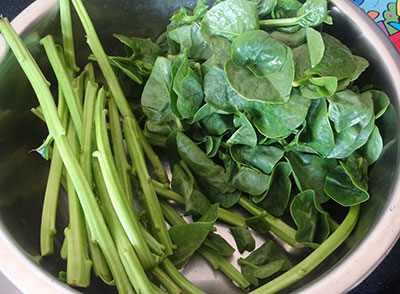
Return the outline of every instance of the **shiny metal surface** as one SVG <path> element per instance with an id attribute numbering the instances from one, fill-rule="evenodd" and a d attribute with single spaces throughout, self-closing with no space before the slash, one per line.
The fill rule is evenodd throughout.
<path id="1" fill-rule="evenodd" d="M 46 135 L 46 129 L 28 110 L 38 104 L 27 81 L 12 55 L 0 37 L 0 144 L 0 269 L 25 293 L 33 294 L 52 293 L 115 293 L 115 290 L 94 279 L 91 287 L 80 292 L 70 288 L 58 280 L 58 272 L 65 269 L 65 264 L 56 256 L 42 259 L 39 255 L 39 228 L 44 188 L 48 166 L 38 155 L 29 151 L 38 146 Z M 400 217 L 399 142 L 395 141 L 370 171 L 370 183 L 371 199 L 363 205 L 359 223 L 350 238 L 323 263 L 305 278 L 282 293 L 329 294 L 346 293 L 370 273 L 386 255 L 398 238 L 400 230 Z M 349 0 L 333 0 L 332 11 L 335 25 L 327 29 L 351 48 L 356 54 L 366 57 L 372 65 L 363 76 L 363 83 L 372 82 L 389 94 L 395 109 L 399 114 L 400 90 L 400 57 L 388 39 L 370 18 Z M 115 53 L 116 41 L 111 37 L 114 32 L 145 37 L 156 37 L 168 21 L 171 13 L 181 5 L 189 6 L 197 1 L 135 0 L 84 0 L 108 53 Z M 54 80 L 38 40 L 46 34 L 51 33 L 59 37 L 57 0 L 37 0 L 13 21 L 13 25 L 24 38 L 49 80 Z M 183 270 L 187 277 L 209 293 L 242 293 L 227 282 L 223 275 L 212 271 L 206 263 L 195 257 Z M 67 212 L 62 209 L 65 198 L 61 197 L 57 223 L 56 248 L 60 248 L 63 237 L 62 231 L 67 222 Z M 76 18 L 75 27 L 77 38 L 78 57 L 83 65 L 89 52 L 85 42 L 80 24 Z M 398 119 L 380 122 L 381 131 L 389 138 L 399 135 Z M 294 257 L 305 252 L 292 252 Z M 224 231 L 225 227 L 219 226 L 218 231 Z"/>

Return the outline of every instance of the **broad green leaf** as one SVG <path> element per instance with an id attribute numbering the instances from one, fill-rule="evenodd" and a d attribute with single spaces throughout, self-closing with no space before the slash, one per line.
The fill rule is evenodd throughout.
<path id="1" fill-rule="evenodd" d="M 215 113 L 212 114 L 202 119 L 202 122 L 205 127 L 209 135 L 219 136 L 224 134 L 228 131 L 235 128 L 234 127 L 233 119 L 232 115 L 226 115 Z"/>
<path id="2" fill-rule="evenodd" d="M 369 115 L 364 116 L 364 117 L 358 124 L 351 127 L 347 128 L 340 133 L 335 133 L 335 146 L 331 152 L 328 156 L 328 158 L 345 158 L 349 156 L 356 150 L 366 144 L 369 137 L 374 130 L 375 122 L 375 117 L 371 111 Z M 369 100 L 371 105 L 372 103 L 371 98 L 366 94 L 366 101 Z"/>
<path id="3" fill-rule="evenodd" d="M 369 199 L 369 194 L 365 191 L 361 190 L 353 184 L 350 176 L 346 172 L 340 164 L 332 171 L 328 174 L 324 186 L 324 190 L 327 195 L 332 199 L 341 205 L 347 207 L 356 205 L 366 201 Z"/>
<path id="4" fill-rule="evenodd" d="M 367 116 L 369 117 L 373 111 L 373 106 L 371 98 L 372 94 L 369 92 L 365 92 L 360 95 L 350 90 L 344 90 L 336 93 L 333 97 L 329 99 L 328 115 L 331 121 L 333 121 L 335 128 L 335 130 L 339 133 L 346 129 L 359 123 L 363 118 Z"/>
<path id="5" fill-rule="evenodd" d="M 300 86 L 301 94 L 310 99 L 316 99 L 321 98 L 330 97 L 336 92 L 337 88 L 338 82 L 336 77 L 313 77 L 308 80 L 308 81 L 304 86 Z"/>
<path id="6" fill-rule="evenodd" d="M 337 77 L 338 81 L 348 78 L 349 79 L 352 77 L 356 69 L 356 65 L 352 54 L 350 50 L 338 40 L 332 36 L 325 33 L 322 33 L 323 40 L 325 45 L 325 50 L 324 55 L 322 59 L 319 64 L 314 67 L 307 70 L 307 75 L 332 76 Z M 315 0 L 318 1 L 322 1 L 327 2 L 324 0 Z"/>
<path id="7" fill-rule="evenodd" d="M 200 186 L 202 191 L 205 195 L 208 200 L 212 203 L 219 203 L 221 207 L 228 208 L 232 207 L 234 205 L 238 202 L 240 198 L 242 193 L 238 190 L 231 192 L 222 193 L 216 188 L 210 185 L 206 182 L 202 180 L 200 178 L 198 182 Z"/>
<path id="8" fill-rule="evenodd" d="M 221 255 L 225 257 L 231 257 L 235 251 L 235 250 L 224 238 L 217 234 L 213 232 L 211 232 L 207 237 L 202 246 L 206 246 L 213 249 Z"/>
<path id="9" fill-rule="evenodd" d="M 186 61 L 187 64 L 187 55 L 185 50 L 184 53 L 180 55 L 172 60 L 173 62 L 171 68 L 171 77 L 170 98 L 170 109 L 173 114 L 178 118 L 182 118 L 177 108 L 177 102 L 178 96 L 175 91 L 174 88 L 174 81 L 178 72 L 182 66 Z M 187 68 L 187 66 L 184 67 Z"/>
<path id="10" fill-rule="evenodd" d="M 328 156 L 331 152 L 335 145 L 334 137 L 332 129 L 328 119 L 327 108 L 325 99 L 313 99 L 306 120 L 307 124 L 305 129 L 300 135 L 299 139 L 299 143 L 312 148 L 313 149 L 324 157 Z"/>
<path id="11" fill-rule="evenodd" d="M 233 236 L 239 252 L 242 253 L 245 251 L 249 251 L 250 252 L 254 250 L 255 248 L 255 241 L 251 233 L 247 228 L 237 226 L 235 227 L 230 227 L 230 231 L 232 235 Z"/>
<path id="12" fill-rule="evenodd" d="M 367 160 L 368 164 L 369 165 L 373 164 L 379 157 L 382 152 L 383 148 L 383 141 L 378 128 L 379 127 L 375 126 L 373 131 L 370 136 L 366 144 L 359 149 L 358 152 Z"/>
<path id="13" fill-rule="evenodd" d="M 272 240 L 267 240 L 263 245 L 252 252 L 249 256 L 244 259 L 239 257 L 238 263 L 241 268 L 242 273 L 248 281 L 250 281 L 253 285 L 258 286 L 260 280 L 267 278 L 280 271 L 284 271 L 288 270 L 291 266 L 291 264 L 287 258 L 283 255 L 277 246 Z"/>
<path id="14" fill-rule="evenodd" d="M 215 163 L 213 160 L 209 159 L 205 153 L 188 137 L 182 132 L 178 131 L 176 137 L 177 146 L 179 154 L 185 162 L 193 171 L 196 174 L 200 177 L 223 193 L 229 192 L 233 192 L 235 189 L 228 185 L 229 178 L 227 176 L 223 167 Z"/>
<path id="15" fill-rule="evenodd" d="M 327 0 L 306 0 L 302 7 L 298 10 L 297 15 L 300 19 L 299 24 L 303 27 L 315 27 L 319 25 L 324 22 L 328 14 L 327 5 Z"/>
<path id="16" fill-rule="evenodd" d="M 277 0 L 250 0 L 256 3 L 257 8 L 259 17 L 261 18 L 268 15 L 274 8 L 277 3 Z"/>
<path id="17" fill-rule="evenodd" d="M 297 31 L 293 33 L 288 33 L 276 30 L 271 32 L 270 35 L 274 38 L 280 41 L 289 47 L 293 49 L 298 47 L 306 42 L 306 31 L 303 27 Z"/>
<path id="18" fill-rule="evenodd" d="M 382 91 L 374 90 L 372 90 L 368 91 L 372 94 L 372 98 L 374 106 L 375 119 L 377 119 L 383 115 L 390 104 L 390 101 L 387 95 Z"/>
<path id="19" fill-rule="evenodd" d="M 257 7 L 255 3 L 244 0 L 226 0 L 212 7 L 204 17 L 201 23 L 201 33 L 206 41 L 209 42 L 212 36 L 221 36 L 226 38 L 232 40 L 240 34 L 247 31 L 259 29 L 259 21 Z"/>
<path id="20" fill-rule="evenodd" d="M 253 147 L 249 146 L 241 145 L 233 145 L 230 149 L 230 153 L 233 159 L 239 164 L 259 169 L 261 171 L 268 175 L 272 170 L 275 165 L 283 156 L 284 152 L 281 148 L 273 146 L 269 146 L 259 145 Z"/>
<path id="21" fill-rule="evenodd" d="M 245 108 L 246 111 L 250 113 L 253 123 L 260 133 L 269 138 L 278 139 L 284 138 L 291 134 L 291 132 L 301 125 L 304 121 L 307 115 L 311 102 L 310 100 L 305 98 L 301 95 L 299 90 L 294 88 L 292 91 L 291 96 L 288 102 L 284 104 L 271 104 L 255 102 L 249 103 Z"/>
<path id="22" fill-rule="evenodd" d="M 308 71 L 311 67 L 311 65 L 309 57 L 309 50 L 307 44 L 308 43 L 304 43 L 298 47 L 293 49 L 294 62 L 295 68 L 295 80 L 301 80 L 306 78 L 310 76 L 310 74 L 308 74 Z"/>
<path id="23" fill-rule="evenodd" d="M 306 35 L 307 43 L 309 51 L 309 55 L 311 67 L 313 67 L 317 65 L 322 59 L 324 54 L 325 48 L 324 42 L 320 33 L 316 30 L 312 28 L 308 27 L 304 30 L 306 30 Z"/>
<path id="24" fill-rule="evenodd" d="M 306 190 L 311 189 L 315 191 L 316 197 L 318 203 L 323 203 L 330 199 L 325 193 L 323 189 L 323 184 L 327 175 L 329 171 L 333 170 L 337 165 L 336 160 L 332 159 L 324 159 L 317 155 L 298 152 L 289 152 L 285 155 L 290 164 L 293 172 L 293 176 L 298 189 L 302 192 Z"/>
<path id="25" fill-rule="evenodd" d="M 252 197 L 252 200 L 257 203 L 262 207 L 268 212 L 277 217 L 279 217 L 283 215 L 289 202 L 290 195 L 291 189 L 291 181 L 289 177 L 292 171 L 290 165 L 285 162 L 279 162 L 275 167 L 272 172 L 271 176 L 269 180 L 268 190 L 260 197 Z"/>
<path id="26" fill-rule="evenodd" d="M 256 76 L 261 78 L 266 77 L 278 72 L 286 61 L 288 48 L 279 41 L 271 37 L 267 32 L 260 30 L 256 30 L 243 33 L 232 42 L 232 62 L 239 67 L 246 67 Z"/>
<path id="27" fill-rule="evenodd" d="M 204 94 L 202 89 L 202 85 L 200 79 L 196 73 L 190 67 L 187 55 L 185 49 L 184 57 L 181 63 L 174 76 L 173 85 L 173 89 L 177 96 L 176 101 L 176 110 L 179 114 L 179 117 L 188 118 L 192 117 L 197 111 L 200 107 L 203 101 Z M 173 65 L 173 73 L 175 69 Z M 172 98 L 171 100 L 171 106 L 172 104 Z"/>
<path id="28" fill-rule="evenodd" d="M 220 68 L 216 66 L 211 66 L 204 77 L 204 85 L 205 101 L 213 106 L 213 107 L 228 113 L 238 113 L 241 108 L 248 102 L 238 95 L 229 85 L 226 79 L 225 72 Z"/>
<path id="29" fill-rule="evenodd" d="M 259 195 L 263 193 L 267 190 L 269 184 L 270 176 L 267 175 L 257 170 L 242 166 L 238 170 L 236 174 L 232 177 L 231 182 L 234 187 L 242 191 L 251 195 Z"/>
<path id="30" fill-rule="evenodd" d="M 270 227 L 269 223 L 265 220 L 266 215 L 267 215 L 266 211 L 263 211 L 262 213 L 256 216 L 250 217 L 249 217 L 245 219 L 246 225 L 255 231 L 259 233 L 265 233 L 269 232 L 270 228 Z"/>
<path id="31" fill-rule="evenodd" d="M 185 201 L 185 215 L 192 215 L 200 217 L 209 209 L 210 203 L 204 195 L 195 188 L 195 184 L 194 180 L 192 176 L 187 174 L 184 170 L 179 164 L 174 164 L 172 171 L 172 177 L 171 186 L 172 190 L 184 197 Z"/>
<path id="32" fill-rule="evenodd" d="M 243 145 L 254 146 L 253 147 L 257 145 L 257 135 L 252 125 L 243 113 L 241 116 L 235 116 L 234 119 L 234 125 L 235 127 L 239 127 L 233 134 L 226 142 L 228 145 L 232 145 L 239 144 Z"/>
<path id="33" fill-rule="evenodd" d="M 354 152 L 345 162 L 340 162 L 341 166 L 349 176 L 353 184 L 358 188 L 366 192 L 368 191 L 368 164 L 366 159 Z"/>
<path id="34" fill-rule="evenodd" d="M 190 258 L 194 253 L 202 244 L 212 229 L 214 224 L 218 217 L 218 205 L 212 205 L 208 210 L 204 216 L 197 221 L 192 223 L 172 226 L 169 230 L 169 233 L 172 241 L 177 247 L 174 251 L 173 255 L 169 257 L 174 264 L 178 266 L 182 266 L 186 260 Z"/>
<path id="35" fill-rule="evenodd" d="M 180 52 L 178 53 L 183 53 L 186 48 L 187 51 L 188 58 L 205 60 L 211 57 L 213 53 L 211 49 L 205 41 L 200 33 L 200 29 L 198 25 L 194 24 L 189 24 L 191 25 L 186 25 L 176 28 L 169 32 L 168 37 L 180 45 Z"/>
<path id="36" fill-rule="evenodd" d="M 162 124 L 173 120 L 169 105 L 170 105 L 170 95 L 172 79 L 171 74 L 171 62 L 167 59 L 163 57 L 159 57 L 156 61 L 152 72 L 143 90 L 141 101 L 142 107 L 144 112 L 148 118 L 158 124 Z"/>
<path id="37" fill-rule="evenodd" d="M 364 72 L 369 65 L 369 62 L 365 59 L 364 58 L 359 56 L 353 55 L 353 57 L 355 65 L 355 69 L 353 74 L 350 79 L 352 81 L 354 81 L 358 79 L 360 75 Z"/>
<path id="38" fill-rule="evenodd" d="M 298 229 L 296 233 L 296 241 L 314 249 L 328 237 L 330 232 L 329 225 L 327 218 L 327 213 L 321 208 L 316 200 L 315 194 L 313 190 L 305 190 L 294 197 L 294 198 L 290 206 L 290 211 L 293 219 Z"/>

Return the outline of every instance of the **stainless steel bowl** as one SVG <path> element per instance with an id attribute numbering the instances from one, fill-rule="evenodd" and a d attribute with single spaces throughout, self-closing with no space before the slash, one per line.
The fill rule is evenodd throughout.
<path id="1" fill-rule="evenodd" d="M 65 266 L 58 256 L 41 258 L 39 254 L 39 234 L 41 210 L 48 166 L 38 155 L 29 151 L 40 144 L 46 135 L 46 128 L 29 112 L 38 103 L 28 82 L 12 54 L 0 38 L 0 255 L 0 270 L 25 293 L 35 294 L 50 293 L 115 293 L 114 289 L 94 280 L 90 288 L 78 292 L 58 280 L 58 273 Z M 288 289 L 283 293 L 330 294 L 345 293 L 362 281 L 388 253 L 398 238 L 400 231 L 400 216 L 399 141 L 394 141 L 370 171 L 370 185 L 371 199 L 363 205 L 359 223 L 347 241 L 316 269 L 302 280 Z M 363 75 L 362 83 L 372 82 L 389 95 L 395 110 L 399 114 L 400 90 L 400 57 L 394 47 L 378 27 L 363 11 L 348 0 L 333 0 L 331 9 L 335 24 L 327 30 L 351 48 L 356 54 L 366 57 L 372 65 Z M 116 42 L 112 37 L 113 32 L 144 37 L 155 37 L 159 34 L 171 15 L 180 5 L 191 6 L 197 1 L 159 0 L 86 0 L 86 5 L 108 53 L 113 53 Z M 57 0 L 37 0 L 11 23 L 22 36 L 48 78 L 55 80 L 38 40 L 49 32 L 59 38 L 60 33 Z M 230 287 L 222 275 L 211 277 L 212 273 L 206 265 L 196 260 L 185 271 L 189 278 L 210 293 L 240 293 Z M 395 138 L 399 133 L 398 119 L 393 111 L 393 119 L 379 122 L 381 130 L 387 138 Z M 60 248 L 63 236 L 62 231 L 67 222 L 67 212 L 62 209 L 64 198 L 61 198 L 57 222 L 56 249 Z M 77 37 L 78 57 L 83 63 L 89 51 L 85 44 L 79 20 L 75 17 L 75 30 Z"/>

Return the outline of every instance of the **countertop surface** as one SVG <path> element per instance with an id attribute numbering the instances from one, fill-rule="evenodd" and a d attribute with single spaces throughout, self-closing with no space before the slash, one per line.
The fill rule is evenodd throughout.
<path id="1" fill-rule="evenodd" d="M 357 287 L 348 294 L 393 294 L 400 293 L 400 242 L 398 242 L 389 254 L 371 275 L 367 278 Z M 0 0 L 0 14 L 8 17 L 11 21 L 20 12 L 31 3 L 35 1 L 31 0 Z M 373 11 L 377 11 L 373 8 L 387 6 L 395 0 L 387 1 L 389 0 L 355 0 L 354 2 L 362 7 L 372 17 L 376 15 Z M 0 294 L 22 294 L 19 290 L 14 287 L 0 272 Z M 368 2 L 373 3 L 370 6 Z"/>

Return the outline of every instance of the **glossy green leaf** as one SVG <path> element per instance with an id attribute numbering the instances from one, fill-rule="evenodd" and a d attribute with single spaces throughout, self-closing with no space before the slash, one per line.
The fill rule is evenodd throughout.
<path id="1" fill-rule="evenodd" d="M 328 174 L 324 186 L 324 190 L 327 195 L 332 199 L 338 203 L 343 206 L 353 206 L 359 204 L 368 200 L 370 195 L 365 191 L 361 190 L 353 184 L 351 178 L 340 164 L 332 171 Z"/>
<path id="2" fill-rule="evenodd" d="M 378 128 L 379 127 L 375 126 L 373 131 L 368 139 L 367 143 L 358 150 L 358 151 L 367 161 L 368 165 L 370 165 L 374 163 L 379 157 L 382 152 L 383 148 L 383 141 Z"/>
<path id="3" fill-rule="evenodd" d="M 292 171 L 291 167 L 288 163 L 284 162 L 279 162 L 274 168 L 272 172 L 271 176 L 269 180 L 268 190 L 264 194 L 259 197 L 252 197 L 252 200 L 257 203 L 262 207 L 268 212 L 274 216 L 279 217 L 283 215 L 289 202 L 290 195 L 292 183 L 289 177 Z"/>
<path id="4" fill-rule="evenodd" d="M 305 98 L 301 95 L 299 90 L 294 88 L 292 91 L 291 96 L 288 102 L 284 104 L 270 104 L 255 102 L 251 102 L 245 107 L 246 111 L 250 113 L 253 123 L 260 133 L 267 137 L 277 139 L 284 138 L 291 134 L 291 132 L 301 125 L 304 121 L 307 115 L 311 102 L 310 100 Z"/>
<path id="5" fill-rule="evenodd" d="M 141 100 L 142 107 L 144 112 L 148 118 L 158 124 L 162 124 L 173 120 L 169 105 L 170 105 L 170 95 L 172 79 L 171 74 L 171 62 L 167 59 L 163 57 L 159 57 L 156 61 L 152 72 L 143 90 Z"/>
<path id="6" fill-rule="evenodd" d="M 270 176 L 267 175 L 257 170 L 242 166 L 238 170 L 236 174 L 232 177 L 231 182 L 234 187 L 242 191 L 251 195 L 259 195 L 263 193 L 267 190 L 269 184 Z"/>
<path id="7" fill-rule="evenodd" d="M 173 89 L 177 96 L 176 105 L 176 109 L 181 117 L 185 118 L 189 118 L 193 116 L 197 111 L 200 107 L 203 101 L 204 94 L 202 88 L 202 84 L 197 74 L 190 67 L 188 59 L 187 54 L 183 54 L 184 58 L 177 71 L 174 77 L 173 84 Z"/>
<path id="8" fill-rule="evenodd" d="M 299 140 L 303 145 L 311 147 L 313 149 L 324 157 L 328 156 L 331 152 L 335 145 L 334 137 L 333 133 L 328 117 L 327 108 L 325 99 L 313 99 L 306 119 L 307 125 L 303 132 L 300 134 Z"/>
<path id="9" fill-rule="evenodd" d="M 274 8 L 277 2 L 277 0 L 250 0 L 252 1 L 256 4 L 259 17 L 261 18 L 269 14 Z"/>
<path id="10" fill-rule="evenodd" d="M 324 42 L 320 33 L 316 30 L 312 28 L 308 27 L 304 30 L 306 30 L 306 35 L 307 43 L 309 51 L 309 55 L 311 67 L 313 67 L 317 65 L 322 59 L 324 54 L 325 48 Z"/>
<path id="11" fill-rule="evenodd" d="M 280 103 L 278 104 L 286 103 L 289 99 L 294 77 L 294 69 L 293 56 L 291 50 L 287 49 L 286 52 L 286 59 L 279 71 L 267 77 L 261 78 L 255 76 L 248 68 L 238 66 L 233 63 L 232 60 L 228 60 L 225 66 L 225 72 L 229 85 L 240 95 L 244 98 L 250 101 L 256 101 L 268 103 Z"/>
<path id="12" fill-rule="evenodd" d="M 289 152 L 285 155 L 292 168 L 293 174 L 297 187 L 301 192 L 310 189 L 314 190 L 316 197 L 318 203 L 323 203 L 330 199 L 325 193 L 323 189 L 323 184 L 327 175 L 329 171 L 333 170 L 337 165 L 336 160 L 332 159 L 324 159 L 317 155 L 298 152 Z"/>
<path id="13" fill-rule="evenodd" d="M 308 81 L 305 86 L 301 86 L 300 89 L 301 89 L 301 93 L 306 97 L 310 99 L 316 99 L 321 98 L 330 97 L 336 92 L 337 88 L 338 82 L 336 77 L 313 77 L 308 80 Z"/>
<path id="14" fill-rule="evenodd" d="M 377 119 L 383 115 L 390 104 L 390 101 L 388 97 L 384 92 L 376 90 L 372 90 L 368 91 L 372 94 L 372 98 L 374 107 L 375 119 Z"/>
<path id="15" fill-rule="evenodd" d="M 219 136 L 224 134 L 228 131 L 235 128 L 234 127 L 233 119 L 232 115 L 226 115 L 215 113 L 212 114 L 202 119 L 202 122 L 205 127 L 207 131 L 210 135 Z"/>
<path id="16" fill-rule="evenodd" d="M 242 193 L 238 190 L 231 192 L 222 193 L 216 188 L 210 185 L 206 182 L 202 180 L 200 178 L 198 182 L 200 186 L 202 191 L 208 200 L 212 203 L 219 203 L 221 207 L 228 208 L 232 207 L 234 205 L 238 202 L 240 198 Z"/>
<path id="17" fill-rule="evenodd" d="M 245 219 L 246 225 L 255 231 L 259 233 L 265 233 L 269 232 L 270 228 L 270 226 L 268 222 L 267 222 L 265 218 L 267 214 L 266 211 L 263 211 L 262 213 L 256 216 L 250 217 L 249 217 Z"/>
<path id="18" fill-rule="evenodd" d="M 303 27 L 315 27 L 319 25 L 324 22 L 328 14 L 327 5 L 327 0 L 306 0 L 302 7 L 298 10 L 297 15 L 300 19 L 299 24 Z"/>
<path id="19" fill-rule="evenodd" d="M 305 43 L 306 41 L 306 31 L 303 27 L 297 31 L 293 33 L 289 33 L 276 30 L 271 32 L 270 35 L 274 38 L 280 41 L 286 45 L 291 48 L 296 48 Z"/>
<path id="20" fill-rule="evenodd" d="M 210 104 L 214 107 L 221 110 L 225 111 L 229 113 L 234 113 L 238 112 L 236 105 L 231 102 L 244 99 L 240 97 L 233 97 L 238 95 L 229 85 L 226 79 L 224 71 L 215 65 L 209 69 L 204 78 L 204 85 L 205 101 Z"/>
<path id="21" fill-rule="evenodd" d="M 234 119 L 234 125 L 235 127 L 239 127 L 233 134 L 226 142 L 229 145 L 239 144 L 244 145 L 253 146 L 253 147 L 257 145 L 257 135 L 253 127 L 253 126 L 243 113 L 241 116 L 235 116 Z"/>
<path id="22" fill-rule="evenodd" d="M 233 192 L 235 189 L 231 187 L 228 183 L 229 179 L 225 172 L 225 169 L 221 166 L 217 164 L 212 160 L 208 158 L 206 154 L 189 138 L 182 132 L 178 131 L 176 137 L 178 152 L 181 157 L 185 162 L 193 171 L 196 174 L 200 177 L 223 193 L 229 192 Z"/>
<path id="23" fill-rule="evenodd" d="M 212 7 L 206 14 L 201 23 L 201 33 L 206 41 L 209 42 L 212 36 L 221 36 L 226 38 L 232 40 L 241 33 L 252 30 L 255 30 L 259 28 L 259 23 L 257 7 L 255 3 L 244 0 L 226 0 Z"/>
<path id="24" fill-rule="evenodd" d="M 259 169 L 261 171 L 268 175 L 272 170 L 275 165 L 283 156 L 284 152 L 281 148 L 273 146 L 269 146 L 259 145 L 252 147 L 253 146 L 237 145 L 233 145 L 230 149 L 231 156 L 239 164 Z"/>
<path id="25" fill-rule="evenodd" d="M 260 30 L 256 30 L 243 33 L 232 42 L 232 62 L 239 67 L 247 67 L 256 77 L 267 77 L 278 72 L 286 61 L 288 48 L 279 41 L 271 37 L 267 32 Z"/>
<path id="26" fill-rule="evenodd" d="M 181 7 L 180 10 L 175 13 L 170 19 L 172 24 L 179 27 L 185 25 L 189 25 L 201 20 L 207 11 L 208 7 L 207 5 L 200 3 L 199 2 L 192 12 L 191 11 L 185 7 Z"/>
<path id="27" fill-rule="evenodd" d="M 333 97 L 329 99 L 329 103 L 328 114 L 330 120 L 333 121 L 335 128 L 338 133 L 342 132 L 344 129 L 348 128 L 357 124 L 366 116 L 370 116 L 373 111 L 373 106 L 371 98 L 372 96 L 370 92 L 365 92 L 360 95 L 350 90 L 344 90 L 336 93 Z"/>
<path id="28" fill-rule="evenodd" d="M 224 238 L 217 234 L 213 232 L 211 232 L 207 237 L 203 244 L 203 245 L 213 249 L 221 255 L 225 257 L 231 257 L 235 251 L 235 250 Z"/>
<path id="29" fill-rule="evenodd" d="M 185 49 L 187 50 L 188 58 L 205 60 L 211 57 L 213 52 L 209 46 L 205 41 L 200 33 L 200 27 L 196 24 L 190 24 L 188 25 L 181 26 L 172 30 L 168 34 L 169 38 L 175 42 L 180 46 L 180 52 L 178 53 L 183 53 Z"/>
<path id="30" fill-rule="evenodd" d="M 291 264 L 285 256 L 281 252 L 277 246 L 272 240 L 267 240 L 263 245 L 252 252 L 249 256 L 244 259 L 239 257 L 238 263 L 241 268 L 241 270 L 246 279 L 252 283 L 253 285 L 258 286 L 261 280 L 267 278 L 280 271 L 284 271 L 288 270 L 291 266 Z"/>
<path id="31" fill-rule="evenodd" d="M 345 171 L 349 176 L 353 184 L 358 188 L 366 192 L 368 191 L 368 164 L 365 158 L 364 158 L 356 153 L 354 153 L 344 162 L 340 162 L 340 164 Z"/>
<path id="32" fill-rule="evenodd" d="M 290 211 L 293 219 L 298 229 L 296 233 L 296 241 L 314 249 L 328 237 L 330 232 L 329 225 L 327 218 L 327 213 L 321 208 L 316 200 L 315 194 L 313 190 L 305 190 L 294 197 L 294 198 L 290 206 Z"/>
<path id="33" fill-rule="evenodd" d="M 337 77 L 338 81 L 348 78 L 352 77 L 356 69 L 356 67 L 353 56 L 350 50 L 338 40 L 332 36 L 322 32 L 322 36 L 325 46 L 325 50 L 324 55 L 321 61 L 314 67 L 307 70 L 307 75 L 332 76 Z"/>
<path id="34" fill-rule="evenodd" d="M 355 69 L 353 74 L 350 79 L 352 81 L 354 81 L 358 79 L 360 75 L 364 72 L 369 65 L 369 62 L 365 59 L 364 58 L 359 56 L 353 55 L 353 59 L 355 64 Z"/>
<path id="35" fill-rule="evenodd" d="M 169 233 L 172 241 L 177 247 L 174 251 L 173 255 L 169 257 L 174 264 L 180 266 L 184 264 L 187 259 L 191 257 L 194 253 L 202 244 L 208 235 L 218 217 L 218 205 L 212 205 L 209 209 L 204 216 L 197 221 L 192 223 L 172 226 L 169 230 Z"/>
<path id="36" fill-rule="evenodd" d="M 250 252 L 254 250 L 255 248 L 255 241 L 251 233 L 247 228 L 237 226 L 235 227 L 230 227 L 230 231 L 234 239 L 239 252 L 242 253 L 245 251 L 249 251 Z"/>

